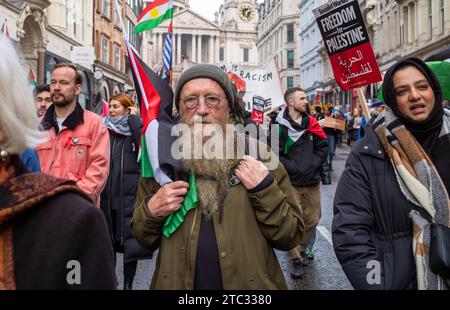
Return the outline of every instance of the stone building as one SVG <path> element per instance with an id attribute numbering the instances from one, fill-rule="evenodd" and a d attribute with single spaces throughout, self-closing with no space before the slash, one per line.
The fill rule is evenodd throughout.
<path id="1" fill-rule="evenodd" d="M 128 63 L 126 59 L 126 48 L 124 42 L 124 34 L 121 23 L 122 19 L 126 31 L 129 35 L 130 42 L 139 53 L 142 53 L 143 47 L 143 43 L 142 35 L 136 35 L 132 33 L 136 24 L 137 18 L 143 8 L 143 4 L 142 0 L 122 0 L 118 1 L 120 8 L 120 16 L 118 15 L 114 5 L 114 1 L 108 0 L 96 0 L 94 8 L 95 13 L 94 26 L 94 45 L 97 58 L 94 65 L 96 73 L 96 93 L 100 93 L 102 99 L 108 100 L 113 95 L 119 92 L 124 92 L 131 91 L 134 87 L 132 82 Z"/>
<path id="2" fill-rule="evenodd" d="M 295 86 L 300 86 L 300 65 L 298 53 L 299 38 L 299 12 L 298 1 L 294 0 L 265 0 L 259 7 L 260 20 L 258 24 L 258 36 L 257 40 L 258 56 L 258 62 L 262 64 L 274 59 L 277 63 L 283 88 L 286 89 Z"/>
<path id="3" fill-rule="evenodd" d="M 322 102 L 322 97 L 317 96 L 322 94 L 324 85 L 324 60 L 319 51 L 321 47 L 322 37 L 312 10 L 325 3 L 325 0 L 301 0 L 298 4 L 300 13 L 299 16 L 299 51 L 300 85 L 305 91 L 310 103 L 311 102 L 315 102 L 317 97 L 318 103 Z"/>
<path id="4" fill-rule="evenodd" d="M 72 46 L 92 46 L 93 10 L 93 1 L 63 0 L 0 0 L 0 19 L 8 24 L 10 37 L 21 53 L 22 61 L 26 70 L 31 69 L 35 75 L 38 83 L 50 83 L 51 71 L 55 63 L 71 61 Z M 79 97 L 80 105 L 89 109 L 92 96 L 93 74 L 91 65 L 79 65 L 79 69 L 83 73 L 84 81 L 82 91 Z"/>
<path id="5" fill-rule="evenodd" d="M 221 5 L 214 21 L 208 19 L 195 12 L 190 8 L 188 0 L 174 0 L 173 33 L 173 49 L 172 53 L 173 79 L 175 85 L 179 75 L 182 70 L 183 60 L 199 63 L 233 63 L 251 65 L 257 65 L 256 38 L 257 34 L 256 30 L 258 18 L 257 4 L 255 0 L 227 0 Z M 151 45 L 150 52 L 143 57 L 153 69 L 160 69 L 162 64 L 162 53 L 169 22 L 167 20 L 146 35 Z"/>

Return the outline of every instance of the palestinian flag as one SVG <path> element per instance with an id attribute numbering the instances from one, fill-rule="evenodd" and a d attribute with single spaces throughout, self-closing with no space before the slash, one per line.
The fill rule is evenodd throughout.
<path id="1" fill-rule="evenodd" d="M 36 76 L 35 75 L 33 70 L 31 66 L 29 66 L 28 79 L 29 84 L 34 85 L 32 86 L 36 86 L 37 84 Z"/>
<path id="2" fill-rule="evenodd" d="M 134 29 L 135 34 L 145 31 L 154 29 L 165 20 L 173 18 L 173 4 L 172 0 L 157 0 L 152 2 L 143 10 L 138 18 L 137 23 Z"/>
<path id="3" fill-rule="evenodd" d="M 162 186 L 176 180 L 181 180 L 188 181 L 190 186 L 184 201 L 180 209 L 176 212 L 167 217 L 163 230 L 164 235 L 168 238 L 183 223 L 184 217 L 189 210 L 197 207 L 198 197 L 198 191 L 195 181 L 195 176 L 192 171 L 188 179 L 186 174 L 182 168 L 182 162 L 173 158 L 171 154 L 171 148 L 177 137 L 171 135 L 172 129 L 175 123 L 171 116 L 172 112 L 173 92 L 169 85 L 163 80 L 142 61 L 134 52 L 129 42 L 125 40 L 129 62 L 131 67 L 136 92 L 140 106 L 143 125 L 141 144 L 141 155 L 142 177 L 154 177 L 157 182 Z"/>
<path id="4" fill-rule="evenodd" d="M 281 125 L 288 129 L 288 135 L 283 151 L 282 149 L 283 154 L 287 154 L 289 150 L 296 141 L 307 131 L 308 131 L 317 136 L 324 139 L 328 139 L 322 128 L 316 119 L 312 116 L 308 114 L 309 120 L 308 127 L 304 130 L 300 131 L 293 128 L 290 122 L 283 117 L 286 109 L 282 109 L 278 114 L 276 118 L 276 122 Z M 279 127 L 279 133 L 281 136 L 281 127 Z"/>
<path id="5" fill-rule="evenodd" d="M 102 116 L 101 114 L 102 118 L 103 118 L 109 115 L 109 106 L 108 102 L 104 99 L 102 98 L 101 102 L 102 106 Z"/>

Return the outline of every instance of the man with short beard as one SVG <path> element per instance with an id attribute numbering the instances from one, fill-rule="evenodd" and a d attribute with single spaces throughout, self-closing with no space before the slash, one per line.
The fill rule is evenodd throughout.
<path id="1" fill-rule="evenodd" d="M 287 107 L 281 110 L 276 117 L 276 121 L 280 126 L 280 160 L 289 175 L 295 194 L 301 205 L 303 213 L 305 225 L 305 231 L 301 240 L 298 245 L 290 251 L 290 255 L 292 264 L 291 275 L 292 278 L 302 278 L 304 271 L 304 266 L 307 262 L 306 258 L 310 261 L 314 259 L 314 254 L 312 251 L 313 242 L 317 225 L 319 222 L 321 213 L 320 198 L 320 184 L 321 178 L 320 171 L 323 163 L 325 162 L 328 148 L 327 137 L 315 118 L 307 113 L 308 106 L 305 91 L 297 87 L 286 90 L 284 97 Z"/>
<path id="2" fill-rule="evenodd" d="M 175 103 L 180 113 L 180 122 L 191 129 L 194 148 L 184 154 L 183 164 L 186 171 L 194 172 L 199 191 L 199 202 L 196 208 L 187 212 L 181 225 L 168 238 L 162 232 L 166 217 L 180 209 L 190 186 L 185 181 L 177 181 L 159 187 L 153 179 L 141 179 L 139 186 L 132 227 L 134 236 L 144 247 L 154 250 L 159 249 L 157 263 L 151 285 L 151 289 L 288 289 L 274 249 L 289 250 L 299 243 L 302 236 L 303 222 L 300 207 L 295 199 L 287 173 L 279 163 L 274 169 L 270 170 L 260 161 L 248 156 L 227 158 L 210 156 L 208 144 L 215 154 L 225 153 L 225 141 L 237 136 L 236 131 L 227 136 L 224 131 L 239 110 L 231 82 L 218 66 L 201 64 L 191 67 L 180 76 L 175 93 Z M 205 140 L 204 134 L 211 126 L 215 127 L 213 136 Z M 231 143 L 235 151 L 239 151 L 236 143 Z M 207 158 L 198 158 L 199 153 Z M 200 147 L 200 152 L 196 151 L 196 147 Z"/>
<path id="3" fill-rule="evenodd" d="M 80 188 L 90 196 L 98 208 L 100 203 L 99 196 L 104 187 L 108 175 L 109 165 L 109 134 L 99 116 L 94 113 L 84 110 L 77 102 L 77 97 L 81 91 L 82 81 L 82 76 L 75 66 L 67 63 L 61 63 L 54 66 L 51 78 L 50 93 L 53 104 L 48 109 L 41 122 L 43 129 L 48 133 L 49 139 L 37 147 L 42 172 L 58 177 L 75 181 Z"/>

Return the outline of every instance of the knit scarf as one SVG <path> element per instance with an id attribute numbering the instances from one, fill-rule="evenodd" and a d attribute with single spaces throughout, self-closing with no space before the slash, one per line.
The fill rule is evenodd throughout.
<path id="1" fill-rule="evenodd" d="M 422 290 L 429 289 L 446 289 L 445 279 L 435 274 L 430 270 L 429 263 L 430 229 L 430 218 L 437 223 L 450 226 L 450 200 L 444 184 L 440 176 L 428 155 L 410 132 L 405 127 L 388 106 L 377 118 L 374 122 L 374 129 L 392 163 L 401 191 L 408 200 L 428 213 L 429 217 L 415 210 L 410 212 L 413 223 L 413 253 L 416 264 L 418 288 Z M 439 136 L 450 134 L 450 111 L 445 111 L 443 125 Z"/>
<path id="2" fill-rule="evenodd" d="M 105 125 L 109 130 L 113 131 L 118 134 L 124 136 L 132 136 L 131 131 L 128 122 L 129 115 L 122 115 L 124 116 L 114 117 L 106 116 L 103 120 L 103 121 Z"/>
<path id="3" fill-rule="evenodd" d="M 59 179 L 40 173 L 30 173 L 11 178 L 5 182 L 0 184 L 0 290 L 12 290 L 16 289 L 16 285 L 14 269 L 14 258 L 13 229 L 15 225 L 20 225 L 20 221 L 13 221 L 18 216 L 38 205 L 45 200 L 57 194 L 67 191 L 77 192 L 89 200 L 91 199 L 79 189 L 73 181 Z M 33 239 L 33 233 L 31 230 L 28 237 Z"/>

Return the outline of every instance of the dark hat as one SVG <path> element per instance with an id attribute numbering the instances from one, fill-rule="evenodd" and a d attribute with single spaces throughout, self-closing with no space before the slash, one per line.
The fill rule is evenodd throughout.
<path id="1" fill-rule="evenodd" d="M 384 104 L 381 100 L 375 99 L 374 99 L 371 104 L 371 108 L 380 107 L 378 106 L 383 106 Z"/>
<path id="2" fill-rule="evenodd" d="M 213 80 L 219 84 L 224 91 L 228 101 L 230 107 L 230 111 L 235 111 L 235 106 L 237 103 L 235 99 L 235 93 L 232 82 L 228 77 L 226 73 L 219 67 L 215 65 L 207 64 L 198 64 L 189 68 L 182 73 L 177 83 L 175 94 L 174 98 L 177 109 L 179 109 L 179 104 L 180 94 L 183 87 L 188 81 L 199 78 L 208 78 Z"/>

